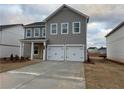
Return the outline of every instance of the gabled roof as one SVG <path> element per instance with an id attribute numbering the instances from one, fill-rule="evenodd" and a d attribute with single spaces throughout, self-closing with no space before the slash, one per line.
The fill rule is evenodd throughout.
<path id="1" fill-rule="evenodd" d="M 55 15 L 61 10 L 66 7 L 67 8 L 76 13 L 86 18 L 87 18 L 87 23 L 89 20 L 89 16 L 88 16 L 77 10 L 65 4 L 62 5 L 62 6 L 57 9 L 57 10 L 47 17 L 44 21 L 48 21 L 49 19 Z"/>
<path id="2" fill-rule="evenodd" d="M 11 27 L 20 25 L 23 26 L 23 24 L 9 24 L 7 25 L 0 25 L 0 31 L 4 30 L 3 29 Z"/>
<path id="3" fill-rule="evenodd" d="M 124 21 L 122 22 L 117 26 L 109 33 L 104 37 L 107 37 L 111 35 L 111 34 L 115 32 L 124 25 Z"/>
<path id="4" fill-rule="evenodd" d="M 45 26 L 45 22 L 36 22 L 29 24 L 25 25 L 25 27 L 32 27 L 41 26 Z"/>

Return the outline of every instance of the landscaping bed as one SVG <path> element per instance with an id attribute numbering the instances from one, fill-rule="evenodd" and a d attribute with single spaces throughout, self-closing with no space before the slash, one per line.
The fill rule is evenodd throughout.
<path id="1" fill-rule="evenodd" d="M 119 65 L 121 64 L 114 63 L 103 58 L 97 57 L 92 57 L 91 56 L 90 61 L 91 62 L 87 63 L 84 64 L 85 68 L 85 72 L 86 84 L 86 88 L 97 89 L 101 89 L 99 88 L 106 89 L 111 89 L 115 88 L 119 89 L 120 88 L 124 88 L 124 65 Z"/>
<path id="2" fill-rule="evenodd" d="M 0 73 L 3 72 L 16 69 L 26 66 L 38 63 L 38 62 L 27 61 L 25 62 L 12 62 L 0 63 Z"/>
<path id="3" fill-rule="evenodd" d="M 34 62 L 29 60 L 31 59 L 23 57 L 19 58 L 18 56 L 12 57 L 12 56 L 9 58 L 4 58 L 0 59 L 0 73 L 3 72 L 16 69 L 19 68 L 33 64 L 37 63 L 39 62 Z"/>

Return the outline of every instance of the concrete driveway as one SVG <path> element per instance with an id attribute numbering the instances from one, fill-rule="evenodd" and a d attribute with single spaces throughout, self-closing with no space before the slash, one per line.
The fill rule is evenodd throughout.
<path id="1" fill-rule="evenodd" d="M 19 69 L 10 71 L 3 73 L 0 74 L 0 88 L 5 89 L 39 89 L 80 89 L 85 88 L 85 84 L 84 73 L 83 64 L 78 62 L 55 62 L 49 61 L 47 62 L 43 62 L 32 65 Z"/>

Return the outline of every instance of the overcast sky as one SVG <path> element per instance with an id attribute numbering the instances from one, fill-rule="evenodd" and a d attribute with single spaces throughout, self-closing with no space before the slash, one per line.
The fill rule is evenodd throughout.
<path id="1" fill-rule="evenodd" d="M 81 4 L 79 5 L 77 4 L 73 5 L 68 5 L 82 12 L 83 13 L 84 13 L 91 17 L 90 18 L 88 25 L 88 29 L 87 33 L 88 37 L 87 36 L 88 47 L 91 46 L 101 47 L 102 46 L 106 46 L 105 38 L 104 36 L 109 32 L 116 26 L 121 22 L 124 20 L 124 5 L 101 5 L 103 4 L 99 5 L 89 4 L 91 5 Z M 47 4 L 45 5 L 41 4 L 29 5 L 23 4 L 25 5 L 0 5 L 0 23 L 1 25 L 8 24 L 13 24 L 17 23 L 26 24 L 34 22 L 41 21 L 45 18 L 55 10 L 62 5 L 52 5 Z"/>

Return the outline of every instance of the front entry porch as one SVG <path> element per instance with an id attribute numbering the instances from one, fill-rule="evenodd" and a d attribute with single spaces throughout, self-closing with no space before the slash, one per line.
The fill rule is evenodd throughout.
<path id="1" fill-rule="evenodd" d="M 20 40 L 20 58 L 22 56 L 26 57 L 30 57 L 31 60 L 36 59 L 46 60 L 46 42 L 47 40 L 46 39 L 42 39 L 32 40 L 22 39 L 24 40 Z"/>
<path id="2" fill-rule="evenodd" d="M 43 59 L 43 51 L 44 47 L 43 43 L 34 43 L 34 47 L 33 58 L 36 59 Z"/>

